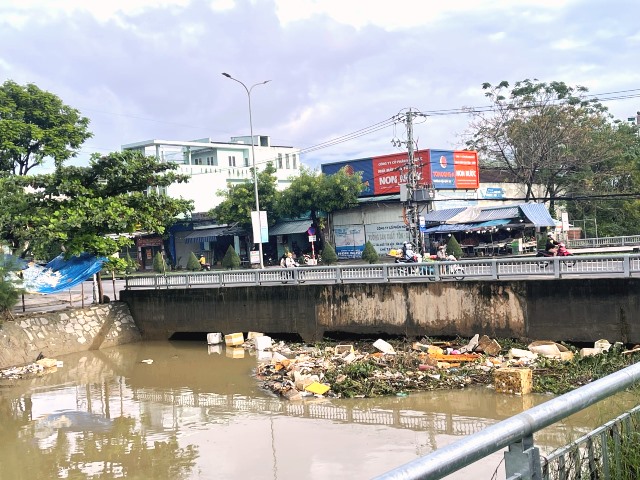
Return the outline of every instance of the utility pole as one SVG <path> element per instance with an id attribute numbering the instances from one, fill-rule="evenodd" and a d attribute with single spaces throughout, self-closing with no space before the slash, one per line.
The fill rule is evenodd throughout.
<path id="1" fill-rule="evenodd" d="M 423 247 L 422 235 L 420 231 L 420 213 L 419 206 L 417 202 L 416 193 L 419 189 L 419 176 L 414 154 L 413 123 L 413 118 L 418 115 L 423 115 L 409 109 L 404 118 L 404 122 L 407 130 L 407 138 L 406 143 L 408 156 L 406 182 L 405 184 L 406 194 L 406 198 L 400 198 L 404 203 L 404 220 L 410 235 L 410 240 L 416 249 L 416 251 L 421 253 L 425 251 Z"/>

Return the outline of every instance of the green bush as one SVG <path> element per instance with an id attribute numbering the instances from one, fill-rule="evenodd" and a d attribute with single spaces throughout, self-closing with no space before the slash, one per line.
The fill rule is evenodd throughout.
<path id="1" fill-rule="evenodd" d="M 456 259 L 460 259 L 463 255 L 463 252 L 456 238 L 452 235 L 449 239 L 447 243 L 446 253 L 449 255 L 453 255 Z"/>
<path id="2" fill-rule="evenodd" d="M 190 252 L 189 258 L 187 264 L 187 270 L 192 271 L 198 271 L 202 268 L 200 263 L 194 252 Z"/>
<path id="3" fill-rule="evenodd" d="M 375 249 L 375 248 L 371 242 L 367 241 L 364 248 L 362 255 L 362 259 L 366 261 L 370 264 L 374 264 L 379 262 L 379 255 Z"/>
<path id="4" fill-rule="evenodd" d="M 232 245 L 229 246 L 221 262 L 222 267 L 226 269 L 232 269 L 240 267 L 241 262 L 239 257 Z"/>
<path id="5" fill-rule="evenodd" d="M 168 269 L 168 267 L 161 252 L 157 252 L 157 253 L 154 258 L 153 263 L 153 268 L 155 272 L 165 274 Z"/>
<path id="6" fill-rule="evenodd" d="M 3 318 L 11 318 L 11 311 L 18 302 L 20 296 L 23 291 L 20 287 L 21 281 L 13 272 L 20 269 L 18 267 L 0 260 L 0 325 Z"/>
<path id="7" fill-rule="evenodd" d="M 338 259 L 334 248 L 326 241 L 324 248 L 322 252 L 322 262 L 328 265 L 331 265 L 337 263 Z"/>

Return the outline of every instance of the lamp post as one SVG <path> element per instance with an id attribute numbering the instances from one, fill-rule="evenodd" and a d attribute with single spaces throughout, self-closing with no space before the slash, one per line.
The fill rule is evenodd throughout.
<path id="1" fill-rule="evenodd" d="M 268 83 L 270 80 L 263 81 L 255 84 L 250 87 L 248 87 L 241 81 L 233 77 L 227 73 L 222 73 L 222 75 L 240 84 L 245 90 L 248 97 L 249 117 L 251 141 L 251 148 L 253 171 L 255 200 L 258 223 L 258 233 L 259 237 L 258 240 L 260 267 L 262 269 L 264 268 L 262 238 L 262 228 L 260 214 L 260 209 L 258 191 L 258 180 L 254 144 L 254 140 L 252 122 L 251 99 L 251 91 L 256 86 Z"/>

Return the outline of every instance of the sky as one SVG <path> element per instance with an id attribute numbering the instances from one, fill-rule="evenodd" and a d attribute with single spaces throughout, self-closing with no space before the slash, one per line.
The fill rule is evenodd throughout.
<path id="1" fill-rule="evenodd" d="M 583 86 L 599 98 L 618 98 L 604 102 L 614 117 L 625 121 L 640 109 L 640 3 L 635 0 L 471 0 L 439 2 L 428 0 L 115 0 L 0 0 L 0 83 L 10 79 L 22 85 L 31 83 L 56 95 L 90 119 L 91 137 L 71 164 L 86 165 L 91 154 L 119 151 L 122 145 L 152 139 L 229 141 L 230 137 L 250 134 L 248 95 L 243 85 L 221 75 L 225 71 L 251 89 L 251 116 L 254 135 L 270 135 L 272 144 L 300 148 L 302 164 L 315 169 L 321 164 L 406 151 L 406 126 L 391 119 L 410 110 L 426 114 L 416 118 L 413 131 L 417 149 L 462 149 L 471 118 L 462 109 L 489 105 L 481 85 L 535 79 L 545 82 L 562 81 L 571 86 Z"/>

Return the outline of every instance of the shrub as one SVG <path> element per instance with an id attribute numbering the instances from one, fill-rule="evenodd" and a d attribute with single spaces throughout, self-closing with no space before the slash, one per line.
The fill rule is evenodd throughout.
<path id="1" fill-rule="evenodd" d="M 455 259 L 460 259 L 463 255 L 462 249 L 461 248 L 456 238 L 452 235 L 449 239 L 447 246 L 446 251 L 448 255 L 452 255 L 457 258 Z"/>
<path id="2" fill-rule="evenodd" d="M 241 262 L 239 257 L 232 245 L 229 246 L 221 262 L 223 268 L 227 269 L 231 269 L 238 268 Z"/>
<path id="3" fill-rule="evenodd" d="M 371 242 L 367 241 L 365 244 L 364 249 L 362 255 L 362 259 L 366 261 L 370 264 L 379 263 L 379 255 L 375 249 L 375 248 Z"/>
<path id="4" fill-rule="evenodd" d="M 157 253 L 154 258 L 153 263 L 153 268 L 155 272 L 160 273 L 165 273 L 168 269 L 167 265 L 161 252 L 157 252 Z"/>
<path id="5" fill-rule="evenodd" d="M 190 253 L 186 268 L 190 271 L 198 271 L 202 268 L 200 263 L 194 252 L 190 252 Z"/>
<path id="6" fill-rule="evenodd" d="M 0 325 L 3 318 L 11 318 L 11 311 L 18 302 L 20 295 L 23 291 L 20 287 L 21 280 L 13 273 L 18 267 L 11 264 L 11 262 L 5 262 L 0 259 Z"/>
<path id="7" fill-rule="evenodd" d="M 334 248 L 326 241 L 324 248 L 322 252 L 322 260 L 324 264 L 331 265 L 337 263 L 338 259 Z"/>

